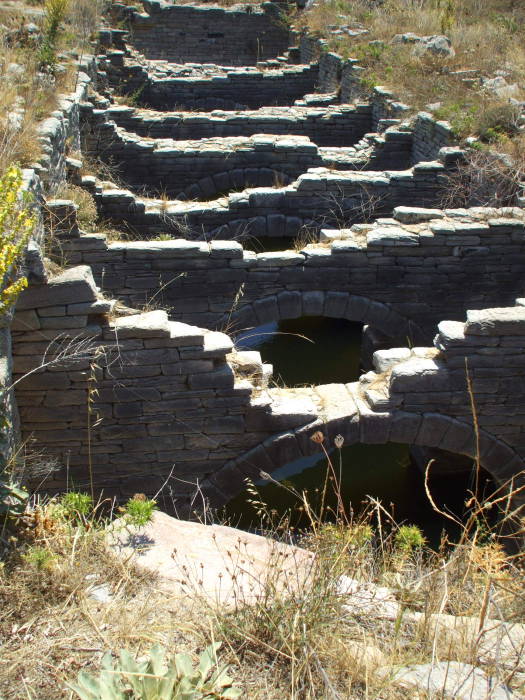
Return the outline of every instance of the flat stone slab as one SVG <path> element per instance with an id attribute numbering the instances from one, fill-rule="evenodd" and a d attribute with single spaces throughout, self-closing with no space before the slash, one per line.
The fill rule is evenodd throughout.
<path id="1" fill-rule="evenodd" d="M 119 318 L 114 321 L 113 326 L 115 330 L 117 338 L 138 338 L 161 337 L 170 337 L 170 323 L 166 312 L 162 310 L 155 310 L 146 313 Z"/>
<path id="2" fill-rule="evenodd" d="M 405 688 L 414 694 L 409 697 L 418 697 L 420 692 L 424 697 L 460 700 L 519 700 L 519 696 L 515 694 L 509 689 L 488 676 L 480 669 L 469 664 L 449 661 L 432 664 L 416 664 L 398 668 L 392 667 L 381 669 L 381 676 L 393 678 L 395 684 Z"/>
<path id="3" fill-rule="evenodd" d="M 399 363 L 409 359 L 411 355 L 410 349 L 406 348 L 391 348 L 393 349 L 378 350 L 373 353 L 373 363 L 376 371 L 380 373 L 388 370 Z"/>
<path id="4" fill-rule="evenodd" d="M 465 325 L 465 333 L 468 335 L 514 335 L 525 336 L 525 307 L 519 306 L 512 307 L 493 308 L 478 310 L 471 310 L 467 311 L 467 322 Z"/>
<path id="5" fill-rule="evenodd" d="M 390 226 L 376 228 L 367 234 L 367 244 L 370 246 L 415 246 L 419 245 L 419 239 L 418 235 L 410 232 L 400 227 Z"/>
<path id="6" fill-rule="evenodd" d="M 396 620 L 400 613 L 401 607 L 391 590 L 385 587 L 360 581 L 344 575 L 338 579 L 337 591 L 338 595 L 348 598 L 348 603 L 343 606 L 344 610 L 350 614 L 381 619 Z"/>
<path id="7" fill-rule="evenodd" d="M 203 242 L 196 242 L 183 239 L 174 239 L 166 241 L 157 241 L 118 243 L 111 246 L 112 250 L 120 250 L 125 252 L 127 259 L 155 258 L 156 259 L 182 257 L 190 257 L 203 254 L 209 254 L 209 249 L 207 244 Z"/>
<path id="8" fill-rule="evenodd" d="M 418 223 L 434 219 L 439 219 L 444 218 L 445 214 L 442 210 L 438 209 L 417 207 L 399 206 L 394 209 L 393 215 L 396 220 L 402 223 L 409 224 Z"/>
<path id="9" fill-rule="evenodd" d="M 317 418 L 317 408 L 312 400 L 306 397 L 287 396 L 277 395 L 271 392 L 272 400 L 268 419 L 275 430 L 284 430 L 297 427 L 311 422 Z"/>
<path id="10" fill-rule="evenodd" d="M 112 549 L 123 558 L 131 557 L 136 564 L 159 575 L 162 588 L 177 596 L 186 597 L 204 597 L 208 602 L 222 606 L 254 602 L 265 594 L 266 587 L 270 582 L 283 593 L 290 592 L 307 579 L 314 556 L 305 550 L 278 542 L 274 540 L 228 527 L 179 520 L 157 510 L 148 525 L 140 529 L 122 527 L 122 521 L 118 521 L 108 535 L 108 541 Z"/>
<path id="11" fill-rule="evenodd" d="M 486 619 L 481 630 L 479 628 L 479 618 L 467 616 L 456 616 L 448 614 L 435 614 L 427 616 L 422 613 L 411 613 L 412 618 L 428 626 L 433 635 L 437 634 L 444 637 L 449 644 L 453 644 L 460 648 L 471 648 L 478 662 L 485 664 L 494 664 L 514 671 L 525 672 L 525 624 L 501 621 L 496 619 Z"/>

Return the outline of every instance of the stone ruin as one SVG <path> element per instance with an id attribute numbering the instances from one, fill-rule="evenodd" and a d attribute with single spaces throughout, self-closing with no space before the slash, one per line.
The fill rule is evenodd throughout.
<path id="1" fill-rule="evenodd" d="M 27 188 L 36 193 L 43 224 L 26 257 L 31 286 L 20 296 L 10 331 L 4 328 L 4 386 L 15 382 L 12 419 L 22 436 L 58 462 L 46 479 L 31 482 L 49 492 L 92 485 L 106 496 L 127 497 L 138 491 L 151 496 L 168 485 L 169 496 L 162 506 L 184 513 L 208 503 L 221 506 L 242 489 L 244 477 L 256 478 L 318 448 L 309 438 L 319 428 L 331 439 L 341 433 L 346 444 L 400 442 L 478 458 L 499 485 L 513 478 L 520 487 L 525 456 L 525 407 L 521 390 L 525 381 L 525 310 L 522 285 L 525 268 L 525 218 L 520 197 L 508 208 L 443 209 L 443 194 L 464 153 L 454 144 L 450 128 L 424 112 L 407 121 L 407 107 L 378 87 L 367 101 L 358 95 L 358 64 L 321 50 L 319 41 L 289 31 L 277 4 L 226 9 L 207 5 L 174 5 L 158 0 L 143 0 L 144 12 L 114 3 L 111 27 L 100 30 L 100 54 L 85 61 L 77 89 L 42 128 L 45 157 L 36 170 L 26 172 Z M 364 323 L 363 362 L 371 369 L 355 383 L 284 389 L 269 387 L 272 367 L 263 363 L 258 352 L 235 350 L 234 337 L 239 329 L 302 316 L 341 318 Z M 93 194 L 100 218 L 128 234 L 118 241 L 79 229 L 76 204 L 52 197 L 65 179 Z M 112 167 L 117 183 L 82 174 L 76 152 Z M 252 238 L 288 240 L 281 251 L 253 252 L 247 245 Z M 64 269 L 52 276 L 42 264 L 42 243 L 62 258 Z M 467 374 L 475 401 L 480 434 L 474 430 Z M 310 243 L 292 243 L 306 229 Z"/>

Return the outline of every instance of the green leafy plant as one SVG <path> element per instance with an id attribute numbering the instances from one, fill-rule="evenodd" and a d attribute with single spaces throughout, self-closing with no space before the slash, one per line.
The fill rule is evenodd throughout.
<path id="1" fill-rule="evenodd" d="M 60 498 L 59 507 L 59 511 L 66 519 L 75 520 L 84 520 L 91 512 L 93 508 L 93 500 L 89 494 L 72 491 L 66 493 Z"/>
<path id="2" fill-rule="evenodd" d="M 425 545 L 426 541 L 420 529 L 414 525 L 401 525 L 395 535 L 395 544 L 397 549 L 404 553 L 408 553 L 421 548 Z"/>
<path id="3" fill-rule="evenodd" d="M 478 114 L 477 125 L 476 131 L 479 135 L 480 140 L 486 143 L 494 143 L 507 136 L 511 136 L 516 135 L 519 131 L 520 109 L 514 105 L 509 103 L 502 102 L 493 105 L 489 105 Z"/>
<path id="4" fill-rule="evenodd" d="M 54 70 L 57 60 L 56 54 L 59 34 L 61 25 L 66 16 L 69 0 L 45 0 L 44 9 L 44 36 L 39 56 L 39 60 L 42 67 Z"/>
<path id="5" fill-rule="evenodd" d="M 39 570 L 49 569 L 52 566 L 56 556 L 50 550 L 45 547 L 37 546 L 31 546 L 23 555 L 23 559 L 29 564 Z"/>
<path id="6" fill-rule="evenodd" d="M 22 515 L 25 509 L 29 495 L 26 491 L 16 484 L 8 481 L 5 482 L 0 480 L 0 525 L 5 519 Z"/>
<path id="7" fill-rule="evenodd" d="M 353 548 L 360 548 L 364 547 L 370 543 L 374 536 L 373 528 L 367 523 L 359 523 L 341 526 L 341 524 L 333 523 L 327 523 L 322 525 L 319 531 L 319 537 L 328 544 L 333 545 L 346 545 Z"/>
<path id="8" fill-rule="evenodd" d="M 198 665 L 194 667 L 191 657 L 184 653 L 175 654 L 173 658 L 167 661 L 165 651 L 160 645 L 156 645 L 150 650 L 148 658 L 142 661 L 136 661 L 126 649 L 121 651 L 117 660 L 113 659 L 111 654 L 107 652 L 102 661 L 102 670 L 97 677 L 82 671 L 78 677 L 78 683 L 68 685 L 82 700 L 173 700 L 228 699 L 238 698 L 242 691 L 232 685 L 233 681 L 229 675 L 229 666 L 218 666 L 216 654 L 222 643 L 212 643 L 200 654 Z"/>
<path id="9" fill-rule="evenodd" d="M 516 18 L 511 15 L 497 14 L 493 17 L 493 21 L 502 26 L 504 30 L 508 31 L 511 34 L 516 34 L 520 29 L 520 25 Z"/>
<path id="10" fill-rule="evenodd" d="M 148 499 L 142 494 L 137 494 L 132 498 L 130 498 L 124 507 L 124 516 L 127 525 L 138 527 L 141 527 L 145 525 L 151 520 L 153 513 L 157 507 L 156 500 Z"/>

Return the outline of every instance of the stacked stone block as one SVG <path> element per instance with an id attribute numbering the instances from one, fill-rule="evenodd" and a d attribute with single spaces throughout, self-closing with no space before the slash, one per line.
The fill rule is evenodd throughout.
<path id="1" fill-rule="evenodd" d="M 317 65 L 311 66 L 283 67 L 270 70 L 248 70 L 228 71 L 226 75 L 219 75 L 209 78 L 205 77 L 201 78 L 168 77 L 161 79 L 151 79 L 145 84 L 130 83 L 128 90 L 143 88 L 139 95 L 139 103 L 150 108 L 164 110 L 189 109 L 197 111 L 206 111 L 214 109 L 237 109 L 239 104 L 245 108 L 256 108 L 271 104 L 280 105 L 291 105 L 306 94 L 314 91 L 318 73 Z"/>
<path id="2" fill-rule="evenodd" d="M 472 455 L 478 445 L 472 425 L 472 411 L 466 377 L 468 372 L 480 427 L 479 450 L 480 461 L 501 483 L 520 474 L 525 452 L 525 415 L 517 388 L 523 383 L 525 370 L 522 349 L 525 332 L 525 306 L 468 311 L 466 322 L 441 322 L 435 347 L 379 351 L 374 356 L 376 371 L 363 376 L 359 383 L 286 390 L 264 388 L 269 372 L 256 352 L 234 353 L 229 336 L 170 320 L 163 310 L 123 316 L 111 315 L 114 305 L 100 297 L 88 267 L 71 269 L 45 284 L 30 287 L 20 298 L 13 326 L 14 375 L 24 439 L 34 439 L 42 453 L 59 461 L 44 483 L 46 491 L 89 488 L 91 472 L 97 492 L 125 499 L 138 491 L 153 496 L 163 487 L 164 508 L 186 508 L 198 487 L 217 504 L 241 489 L 243 476 L 256 476 L 258 468 L 271 472 L 282 464 L 316 449 L 309 436 L 319 427 L 329 437 L 341 432 L 348 444 L 358 441 L 376 443 L 400 441 Z M 313 313 L 334 312 L 342 297 L 327 295 L 322 309 L 315 291 L 301 303 Z M 293 294 L 281 304 L 294 305 Z M 67 345 L 70 353 L 58 352 Z"/>
<path id="3" fill-rule="evenodd" d="M 460 319 L 468 308 L 510 304 L 519 290 L 525 269 L 525 225 L 521 209 L 502 210 L 479 209 L 467 214 L 465 210 L 430 210 L 405 207 L 395 210 L 395 218 L 341 230 L 322 229 L 320 244 L 309 244 L 301 250 L 259 254 L 243 249 L 239 242 L 220 240 L 205 242 L 181 240 L 108 243 L 100 233 L 62 241 L 62 251 L 71 264 L 90 264 L 97 282 L 110 294 L 130 305 L 142 304 L 155 294 L 169 308 L 171 317 L 209 327 L 216 327 L 229 315 L 241 285 L 244 293 L 231 318 L 244 327 L 290 318 L 291 308 L 286 309 L 287 294 L 314 295 L 312 302 L 321 315 L 329 313 L 369 323 L 391 337 L 395 335 L 395 325 L 399 325 L 399 338 L 406 339 L 408 319 L 418 328 L 426 330 L 427 340 L 441 318 Z M 374 317 L 373 310 L 378 302 L 391 312 L 393 325 Z M 328 295 L 334 292 L 340 294 L 340 304 L 332 308 Z M 362 308 L 350 303 L 350 296 L 364 300 Z M 301 302 L 295 311 L 304 310 Z"/>
<path id="4" fill-rule="evenodd" d="M 115 315 L 113 303 L 100 297 L 89 268 L 82 266 L 70 269 L 46 283 L 32 286 L 20 296 L 12 328 L 14 372 L 23 438 L 34 442 L 45 456 L 58 458 L 58 470 L 49 474 L 43 485 L 47 491 L 89 487 L 91 471 L 97 493 L 125 498 L 140 490 L 152 495 L 167 481 L 168 507 L 174 507 L 185 495 L 194 491 L 198 482 L 226 461 L 269 435 L 276 427 L 270 404 L 250 403 L 255 385 L 263 386 L 270 369 L 263 366 L 258 353 L 234 353 L 231 339 L 227 335 L 168 320 L 166 312 L 160 310 L 123 316 Z M 248 415 L 254 411 L 268 416 L 258 431 L 251 430 Z M 285 418 L 287 426 L 303 424 L 306 418 L 297 412 Z"/>
<path id="5" fill-rule="evenodd" d="M 380 351 L 375 355 L 376 370 L 388 373 L 384 392 L 364 389 L 371 407 L 375 410 L 407 411 L 411 413 L 434 412 L 426 419 L 425 430 L 433 438 L 433 446 L 462 454 L 476 453 L 478 449 L 474 428 L 474 413 L 480 429 L 479 456 L 481 463 L 502 483 L 520 474 L 524 466 L 525 450 L 525 413 L 520 389 L 525 382 L 525 362 L 523 351 L 525 340 L 525 308 L 520 305 L 512 307 L 467 310 L 466 322 L 444 321 L 439 324 L 434 349 L 403 350 L 404 359 L 398 351 Z M 461 433 L 452 431 L 445 417 L 456 419 L 470 426 L 470 433 Z M 366 376 L 361 380 L 364 387 L 374 377 Z M 419 444 L 425 444 L 421 435 Z M 493 437 L 500 441 L 495 445 Z M 523 474 L 517 480 L 522 483 Z"/>
<path id="6" fill-rule="evenodd" d="M 182 230 L 188 238 L 240 239 L 247 236 L 286 236 L 295 237 L 304 225 L 314 232 L 325 226 L 350 225 L 380 215 L 389 215 L 396 206 L 411 205 L 416 201 L 423 206 L 438 207 L 452 167 L 446 160 L 418 164 L 406 171 L 335 171 L 322 168 L 311 169 L 286 188 L 257 188 L 231 194 L 224 201 L 195 203 L 164 202 L 138 197 L 128 190 L 94 188 L 101 216 L 121 227 L 124 222 L 127 229 L 144 238 L 150 238 L 164 232 L 177 236 Z"/>
<path id="7" fill-rule="evenodd" d="M 289 179 L 295 179 L 311 167 L 324 165 L 323 152 L 305 136 L 279 136 L 259 134 L 249 137 L 232 137 L 186 141 L 174 141 L 170 139 L 148 139 L 136 136 L 115 126 L 113 122 L 104 122 L 96 126 L 91 134 L 84 139 L 85 153 L 101 157 L 106 161 L 118 163 L 119 175 L 128 185 L 136 190 L 150 192 L 161 192 L 174 199 L 184 192 L 185 197 L 213 199 L 220 193 L 226 192 L 234 186 L 228 179 L 222 185 L 218 175 L 236 170 L 273 170 L 277 175 L 284 174 Z M 243 189 L 247 186 L 255 186 L 263 183 L 257 172 L 253 172 L 252 177 L 241 176 L 235 184 Z M 348 154 L 346 165 L 352 166 L 353 151 Z M 199 187 L 197 182 L 206 179 Z M 193 192 L 189 189 L 192 185 L 196 187 Z M 271 185 L 271 179 L 264 184 Z"/>
<path id="8" fill-rule="evenodd" d="M 150 0 L 143 0 L 144 12 L 123 8 L 133 45 L 149 59 L 165 59 L 176 62 L 209 62 L 211 55 L 215 62 L 227 65 L 254 65 L 257 61 L 275 57 L 283 53 L 289 47 L 289 31 L 278 6 L 270 2 L 263 3 L 260 7 L 251 6 L 247 9 L 229 9 L 218 7 L 176 5 Z"/>
<path id="9" fill-rule="evenodd" d="M 35 170 L 42 180 L 44 187 L 49 191 L 54 191 L 65 180 L 67 169 L 67 156 L 69 150 L 78 150 L 80 146 L 80 103 L 86 98 L 88 86 L 91 80 L 87 73 L 80 71 L 80 64 L 77 78 L 75 91 L 71 94 L 62 96 L 59 101 L 58 109 L 49 117 L 40 123 L 38 129 L 38 138 L 40 142 L 43 154 Z M 92 73 L 92 60 L 86 59 L 83 66 Z"/>
<path id="10" fill-rule="evenodd" d="M 372 129 L 377 130 L 381 121 L 404 118 L 409 108 L 396 100 L 392 92 L 382 87 L 375 87 L 368 96 L 360 81 L 360 77 L 363 70 L 356 59 L 345 59 L 334 53 L 326 51 L 326 41 L 306 35 L 295 37 L 299 45 L 299 62 L 304 63 L 319 63 L 318 91 L 323 92 L 335 92 L 339 94 L 339 99 L 343 103 L 369 99 L 372 110 Z M 436 159 L 441 149 L 450 145 L 453 140 L 453 132 L 448 122 L 438 120 L 428 113 L 420 112 L 413 122 L 413 136 L 412 163 Z"/>
<path id="11" fill-rule="evenodd" d="M 105 55 L 97 63 L 102 84 L 134 95 L 138 102 L 161 110 L 226 108 L 299 103 L 292 108 L 206 115 L 112 107 L 98 96 L 84 107 L 86 152 L 120 163 L 129 185 L 180 197 L 209 199 L 232 189 L 258 185 L 213 202 L 162 201 L 100 186 L 93 177 L 80 180 L 94 194 L 101 214 L 147 238 L 168 232 L 174 240 L 108 242 L 102 234 L 85 235 L 78 229 L 75 205 L 66 201 L 49 201 L 44 222 L 70 264 L 81 265 L 51 279 L 30 267 L 32 286 L 20 297 L 13 326 L 13 369 L 24 439 L 31 439 L 59 465 L 44 484 L 44 489 L 88 488 L 91 477 L 98 491 L 124 498 L 142 490 L 152 497 L 162 488 L 167 508 L 189 503 L 196 488 L 219 504 L 241 488 L 244 476 L 257 476 L 316 449 L 310 434 L 319 427 L 331 438 L 340 432 L 348 443 L 400 441 L 472 455 L 477 447 L 465 370 L 469 373 L 480 425 L 480 458 L 500 482 L 520 471 L 525 453 L 525 417 L 519 394 L 525 368 L 521 355 L 525 325 L 523 307 L 509 308 L 523 278 L 525 227 L 519 210 L 439 210 L 435 208 L 462 152 L 449 148 L 450 128 L 421 113 L 412 126 L 400 122 L 408 109 L 383 88 L 376 88 L 367 104 L 340 106 L 361 96 L 360 65 L 325 51 L 322 42 L 304 36 L 287 66 L 283 57 L 248 69 L 231 69 L 283 53 L 289 37 L 273 4 L 246 11 L 176 5 L 144 0 L 145 13 L 115 3 L 112 9 L 129 22 L 132 47 L 124 30 L 107 30 L 100 34 Z M 367 324 L 368 345 L 426 340 L 441 318 L 458 319 L 440 323 L 435 347 L 376 352 L 374 371 L 356 383 L 287 390 L 266 388 L 270 370 L 255 352 L 235 353 L 230 337 L 202 326 L 242 328 L 300 316 L 347 318 Z M 79 164 L 66 160 L 67 142 L 78 145 L 78 103 L 84 96 L 88 78 L 81 77 L 81 89 L 44 128 L 47 152 L 42 171 L 51 188 L 68 172 L 79 182 Z M 321 239 L 299 250 L 255 254 L 231 239 L 247 236 L 293 237 L 306 226 Z M 102 297 L 96 284 L 129 306 L 158 302 L 169 309 L 137 313 Z M 166 61 L 205 61 L 213 50 L 213 61 L 230 65 L 178 65 Z M 8 385 L 11 366 L 0 365 L 0 381 Z M 286 186 L 268 187 L 276 173 Z M 432 209 L 413 208 L 415 201 Z"/>
<path id="12" fill-rule="evenodd" d="M 108 109 L 108 118 L 127 131 L 154 138 L 168 138 L 180 140 L 236 136 L 251 136 L 258 133 L 306 136 L 319 146 L 350 146 L 371 130 L 371 107 L 365 103 L 356 105 L 331 105 L 324 107 L 263 107 L 259 109 L 233 112 L 217 111 L 210 114 L 195 114 L 191 112 L 158 112 L 126 106 L 114 105 Z"/>
<path id="13" fill-rule="evenodd" d="M 159 192 L 176 199 L 211 199 L 230 190 L 258 186 L 269 186 L 279 182 L 286 184 L 311 168 L 327 166 L 341 170 L 360 170 L 366 167 L 370 168 L 389 167 L 393 170 L 401 170 L 409 166 L 412 143 L 412 133 L 391 127 L 383 134 L 368 134 L 354 145 L 345 147 L 319 147 L 306 136 L 276 135 L 261 133 L 248 137 L 235 136 L 193 140 L 154 139 L 137 135 L 117 126 L 110 118 L 114 112 L 97 109 L 84 105 L 83 149 L 85 153 L 117 166 L 120 179 L 136 190 L 153 193 Z"/>
<path id="14" fill-rule="evenodd" d="M 324 385 L 280 393 L 280 401 L 301 400 L 313 403 L 312 421 L 294 430 L 283 430 L 237 458 L 227 463 L 204 483 L 203 487 L 215 504 L 225 503 L 242 490 L 245 477 L 256 478 L 261 469 L 269 473 L 287 463 L 319 451 L 310 438 L 319 429 L 329 446 L 337 434 L 343 437 L 345 446 L 356 443 L 379 444 L 397 442 L 459 454 L 478 460 L 502 488 L 499 494 L 504 502 L 506 493 L 513 493 L 512 505 L 517 515 L 525 506 L 525 452 L 525 416 L 519 391 L 525 377 L 525 361 L 522 353 L 525 336 L 525 309 L 519 306 L 468 311 L 466 322 L 440 322 L 435 347 L 395 348 L 374 353 L 375 371 L 370 371 L 354 383 Z M 473 409 L 476 415 L 477 429 L 474 424 Z"/>
<path id="15" fill-rule="evenodd" d="M 436 158 L 440 150 L 451 145 L 453 138 L 453 133 L 449 123 L 444 121 L 438 121 L 429 114 L 425 112 L 420 112 L 417 116 L 414 123 L 413 158 L 413 162 L 417 162 L 421 160 L 428 160 Z"/>

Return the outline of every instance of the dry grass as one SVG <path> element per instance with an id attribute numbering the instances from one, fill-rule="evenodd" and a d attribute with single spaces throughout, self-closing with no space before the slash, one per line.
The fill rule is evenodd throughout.
<path id="1" fill-rule="evenodd" d="M 487 112 L 493 111 L 497 133 L 490 132 L 489 136 L 495 140 L 499 131 L 505 134 L 507 102 L 480 89 L 478 80 L 464 82 L 469 76 L 453 75 L 454 71 L 477 70 L 481 76 L 493 77 L 496 71 L 503 70 L 508 83 L 518 83 L 519 89 L 515 98 L 523 99 L 523 84 L 525 80 L 525 53 L 522 38 L 525 27 L 525 11 L 523 4 L 508 0 L 466 0 L 462 2 L 448 2 L 437 0 L 387 0 L 383 3 L 372 3 L 360 0 L 351 3 L 344 0 L 331 0 L 316 4 L 298 23 L 329 40 L 329 48 L 346 57 L 356 58 L 364 69 L 361 82 L 364 90 L 376 85 L 388 86 L 402 100 L 418 111 L 430 103 L 441 103 L 435 112 L 438 117 L 450 120 L 458 136 L 463 137 L 473 133 L 483 133 Z M 419 35 L 446 34 L 451 40 L 456 56 L 448 59 L 414 56 L 412 44 L 391 44 L 393 35 L 413 32 Z M 369 34 L 354 38 L 331 35 L 329 27 L 344 25 L 369 29 Z"/>
<path id="2" fill-rule="evenodd" d="M 168 603 L 163 610 L 164 619 L 156 618 L 157 596 L 152 575 L 120 560 L 109 552 L 104 544 L 103 533 L 95 519 L 88 522 L 66 522 L 55 515 L 53 503 L 33 508 L 17 531 L 18 542 L 3 564 L 0 573 L 0 586 L 2 658 L 0 664 L 0 694 L 5 698 L 34 698 L 40 700 L 70 697 L 64 690 L 64 682 L 78 669 L 98 664 L 103 650 L 132 644 L 135 649 L 150 645 L 152 638 L 164 641 L 169 627 Z M 91 588 L 106 583 L 113 597 L 108 605 L 102 605 L 88 597 Z M 153 629 L 148 628 L 153 616 L 157 619 Z"/>
<path id="3" fill-rule="evenodd" d="M 55 110 L 59 95 L 70 92 L 76 88 L 77 72 L 71 61 L 65 61 L 57 69 L 41 71 L 40 41 L 24 29 L 28 22 L 35 23 L 42 31 L 45 26 L 45 17 L 33 8 L 21 2 L 13 6 L 7 5 L 0 7 L 0 125 L 0 170 L 4 171 L 8 165 L 14 162 L 26 167 L 37 161 L 41 155 L 41 148 L 37 136 L 38 124 Z M 66 17 L 58 36 L 57 52 L 70 51 L 80 56 L 89 51 L 92 34 L 98 23 L 102 0 L 70 0 Z M 18 110 L 19 116 L 12 116 Z"/>
<path id="4" fill-rule="evenodd" d="M 447 176 L 447 184 L 441 204 L 442 208 L 469 207 L 477 206 L 490 207 L 498 207 L 513 206 L 516 202 L 516 197 L 522 195 L 525 163 L 525 156 L 523 138 L 509 141 L 508 148 L 512 154 L 511 158 L 483 150 L 473 150 L 469 151 L 464 161 L 459 164 L 458 168 Z"/>
<path id="5" fill-rule="evenodd" d="M 78 206 L 77 215 L 77 219 L 80 227 L 87 232 L 93 232 L 98 231 L 97 225 L 98 221 L 98 215 L 94 198 L 88 191 L 79 186 L 66 183 L 58 190 L 55 196 L 58 199 L 72 200 Z"/>
<path id="6" fill-rule="evenodd" d="M 319 244 L 319 235 L 318 230 L 303 224 L 296 237 L 291 242 L 291 249 L 295 252 L 301 252 L 307 245 L 314 244 Z"/>
<path id="7" fill-rule="evenodd" d="M 70 522 L 57 517 L 52 503 L 38 507 L 27 514 L 0 575 L 2 658 L 0 662 L 0 691 L 7 700 L 29 699 L 47 700 L 73 697 L 63 688 L 82 670 L 97 671 L 103 652 L 125 648 L 139 656 L 158 641 L 171 653 L 183 650 L 198 653 L 210 640 L 222 641 L 221 662 L 232 663 L 234 680 L 253 699 L 381 698 L 391 700 L 408 697 L 379 670 L 392 665 L 450 659 L 474 663 L 501 682 L 505 682 L 518 691 L 525 689 L 516 668 L 522 666 L 521 647 L 506 655 L 500 645 L 487 648 L 478 632 L 489 620 L 525 621 L 525 607 L 522 596 L 525 579 L 521 558 L 507 554 L 484 516 L 490 503 L 495 509 L 498 498 L 505 511 L 506 499 L 501 492 L 483 505 L 472 499 L 460 542 L 454 545 L 444 540 L 439 551 L 428 550 L 420 534 L 396 525 L 382 505 L 372 500 L 359 518 L 349 516 L 337 495 L 339 478 L 335 461 L 327 461 L 326 478 L 317 495 L 296 492 L 297 506 L 306 513 L 310 526 L 306 532 L 295 531 L 287 518 L 279 519 L 260 499 L 253 485 L 248 485 L 247 498 L 259 518 L 261 530 L 276 540 L 298 543 L 313 553 L 311 559 L 293 558 L 290 577 L 283 572 L 291 567 L 290 554 L 277 548 L 264 574 L 254 583 L 259 592 L 258 600 L 247 602 L 246 591 L 237 590 L 232 605 L 218 609 L 200 592 L 198 582 L 187 588 L 186 605 L 159 587 L 154 577 L 107 552 L 97 518 Z M 224 576 L 242 575 L 249 563 L 240 540 L 238 552 L 224 552 Z M 349 601 L 340 588 L 342 575 L 365 586 L 359 597 Z M 367 599 L 366 586 L 388 585 L 390 608 L 385 611 L 373 593 Z M 105 584 L 111 593 L 110 602 L 100 603 L 89 596 L 91 586 Z M 439 624 L 435 614 L 469 616 L 460 628 Z M 336 494 L 335 509 L 326 505 L 331 491 Z M 322 437 L 315 437 L 324 450 Z"/>
<path id="8" fill-rule="evenodd" d="M 316 498 L 318 506 L 305 493 L 296 493 L 297 504 L 310 522 L 310 532 L 305 536 L 293 531 L 287 519 L 278 522 L 269 507 L 261 502 L 252 486 L 248 487 L 248 498 L 261 520 L 261 529 L 269 529 L 272 536 L 301 543 L 315 554 L 307 576 L 283 588 L 280 576 L 285 562 L 273 561 L 259 601 L 253 605 L 238 604 L 232 611 L 208 611 L 214 622 L 214 636 L 227 642 L 250 698 L 399 698 L 408 696 L 378 670 L 392 665 L 447 660 L 456 660 L 479 665 L 500 681 L 522 690 L 524 680 L 514 673 L 523 648 L 517 648 L 510 659 L 493 646 L 490 653 L 478 633 L 489 617 L 516 622 L 525 620 L 525 607 L 520 596 L 525 580 L 519 560 L 506 554 L 482 515 L 487 505 L 471 501 L 472 510 L 459 543 L 452 546 L 444 540 L 438 553 L 429 549 L 411 528 L 398 527 L 380 504 L 373 502 L 357 520 L 347 515 L 339 498 L 334 512 L 323 506 L 327 489 L 338 493 L 337 470 L 328 458 L 326 481 Z M 339 587 L 342 575 L 364 584 L 385 585 L 393 592 L 394 610 L 384 612 L 372 596 L 364 607 L 347 602 Z M 461 630 L 445 629 L 437 624 L 435 614 L 469 616 Z"/>

